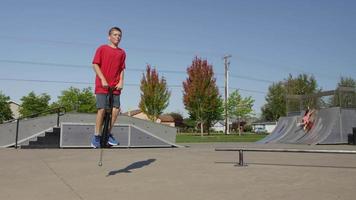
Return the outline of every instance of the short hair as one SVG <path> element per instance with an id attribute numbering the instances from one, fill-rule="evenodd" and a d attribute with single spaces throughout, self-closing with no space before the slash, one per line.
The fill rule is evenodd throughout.
<path id="1" fill-rule="evenodd" d="M 112 32 L 113 31 L 115 30 L 120 32 L 122 35 L 122 32 L 120 28 L 118 27 L 114 27 L 110 28 L 110 29 L 108 33 L 110 35 Z"/>

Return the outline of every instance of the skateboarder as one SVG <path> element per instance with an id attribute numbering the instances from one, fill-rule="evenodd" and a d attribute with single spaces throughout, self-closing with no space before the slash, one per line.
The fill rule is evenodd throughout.
<path id="1" fill-rule="evenodd" d="M 96 75 L 95 85 L 96 103 L 97 111 L 95 131 L 94 135 L 91 141 L 91 146 L 94 148 L 101 148 L 100 141 L 101 133 L 105 111 L 108 107 L 108 88 L 112 86 L 115 90 L 113 92 L 113 104 L 111 125 L 109 129 L 109 133 L 108 142 L 111 145 L 118 145 L 118 143 L 111 133 L 111 130 L 115 122 L 120 111 L 120 95 L 123 88 L 124 74 L 126 54 L 123 49 L 119 48 L 119 44 L 121 40 L 122 36 L 122 32 L 120 28 L 116 27 L 112 27 L 108 33 L 108 37 L 109 43 L 105 45 L 101 45 L 96 51 L 92 64 Z"/>
<path id="2" fill-rule="evenodd" d="M 303 122 L 304 124 L 303 129 L 306 133 L 307 132 L 312 128 L 313 122 L 311 118 L 313 114 L 315 111 L 314 109 L 310 110 L 308 108 L 308 111 L 303 118 Z"/>
<path id="3" fill-rule="evenodd" d="M 312 115 L 315 111 L 314 109 L 310 110 L 309 105 L 307 109 L 308 110 L 306 110 L 301 123 L 298 123 L 298 125 L 303 126 L 303 130 L 306 132 L 307 132 L 312 128 L 313 122 L 311 119 Z"/>

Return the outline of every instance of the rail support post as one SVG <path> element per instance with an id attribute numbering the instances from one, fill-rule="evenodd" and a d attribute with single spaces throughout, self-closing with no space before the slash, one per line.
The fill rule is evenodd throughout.
<path id="1" fill-rule="evenodd" d="M 244 162 L 243 154 L 243 150 L 241 148 L 239 151 L 239 162 L 237 166 L 241 167 L 246 166 L 247 166 Z"/>
<path id="2" fill-rule="evenodd" d="M 19 148 L 18 147 L 18 139 L 19 129 L 19 125 L 20 119 L 17 119 L 16 124 L 16 128 L 15 143 L 15 149 Z"/>

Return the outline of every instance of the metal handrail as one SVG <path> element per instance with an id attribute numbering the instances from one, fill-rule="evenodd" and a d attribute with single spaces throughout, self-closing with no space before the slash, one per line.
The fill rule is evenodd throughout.
<path id="1" fill-rule="evenodd" d="M 23 116 L 20 117 L 9 122 L 15 121 L 16 119 L 16 130 L 15 145 L 15 149 L 19 148 L 18 147 L 18 141 L 19 125 L 20 120 L 37 116 L 41 114 L 56 110 L 57 116 L 57 127 L 59 127 L 59 117 L 65 114 L 66 110 L 65 107 L 61 106 L 62 107 L 51 108 L 53 109 L 48 109 L 44 111 L 37 113 L 29 115 Z M 62 110 L 65 112 L 61 113 L 61 111 Z"/>

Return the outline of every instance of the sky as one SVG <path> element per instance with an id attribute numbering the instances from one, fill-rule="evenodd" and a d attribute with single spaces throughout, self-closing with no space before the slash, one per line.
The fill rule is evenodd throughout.
<path id="1" fill-rule="evenodd" d="M 251 96 L 255 100 L 254 111 L 258 116 L 265 101 L 265 97 L 271 84 L 286 79 L 289 74 L 296 76 L 302 73 L 314 76 L 320 88 L 324 90 L 334 90 L 341 76 L 356 78 L 356 0 L 248 0 L 183 0 L 179 1 L 169 0 L 132 0 L 128 1 L 114 0 L 16 0 L 2 0 L 0 8 L 0 92 L 10 97 L 13 101 L 21 103 L 21 98 L 33 91 L 38 95 L 45 93 L 51 95 L 51 102 L 56 101 L 61 92 L 72 86 L 81 89 L 89 87 L 93 88 L 95 75 L 91 65 L 96 48 L 103 44 L 107 44 L 107 33 L 111 26 L 119 26 L 123 31 L 123 37 L 120 45 L 127 53 L 124 89 L 121 98 L 122 111 L 137 109 L 140 99 L 139 84 L 147 64 L 156 68 L 159 74 L 166 79 L 171 93 L 170 104 L 164 112 L 178 112 L 188 117 L 182 101 L 183 92 L 182 83 L 187 77 L 186 70 L 196 56 L 207 60 L 213 67 L 221 95 L 224 97 L 224 55 L 231 55 L 229 73 L 229 93 L 238 88 L 243 97 Z"/>

